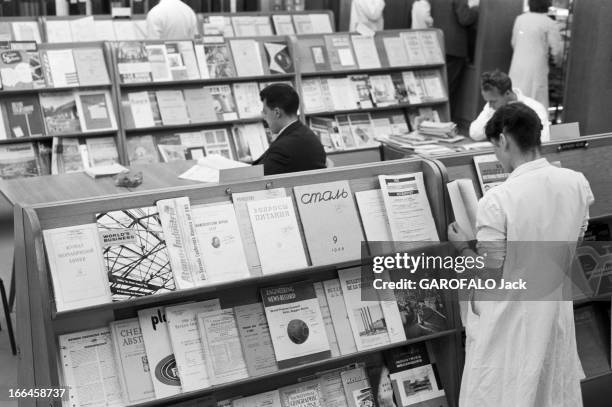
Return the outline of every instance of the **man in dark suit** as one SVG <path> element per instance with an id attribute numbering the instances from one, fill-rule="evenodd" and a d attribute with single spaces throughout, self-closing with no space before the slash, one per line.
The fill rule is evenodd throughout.
<path id="1" fill-rule="evenodd" d="M 264 164 L 264 175 L 269 175 L 326 168 L 326 154 L 320 141 L 310 129 L 299 121 L 297 114 L 299 103 L 299 96 L 291 86 L 284 84 L 272 84 L 263 89 L 260 93 L 260 98 L 263 103 L 262 115 L 272 133 L 276 135 L 275 139 L 261 157 L 254 161 L 252 165 Z"/>
<path id="2" fill-rule="evenodd" d="M 468 27 L 473 27 L 477 23 L 478 17 L 478 6 L 471 6 L 469 0 L 429 0 L 431 4 L 431 12 L 434 22 L 434 27 L 441 29 L 444 34 L 446 58 L 449 88 L 449 96 L 451 107 L 451 114 L 454 114 L 460 101 L 458 97 L 458 92 L 462 79 L 463 72 L 469 58 L 468 38 L 469 34 Z"/>

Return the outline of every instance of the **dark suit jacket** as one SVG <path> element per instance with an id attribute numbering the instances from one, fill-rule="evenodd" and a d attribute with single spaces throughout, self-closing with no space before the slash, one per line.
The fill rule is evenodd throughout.
<path id="1" fill-rule="evenodd" d="M 326 154 L 320 141 L 310 128 L 306 126 L 299 121 L 296 121 L 283 130 L 277 138 L 264 153 L 261 157 L 254 161 L 253 165 L 264 164 L 264 175 L 268 175 L 310 170 L 317 169 L 321 169 L 326 167 Z"/>
<path id="2" fill-rule="evenodd" d="M 478 12 L 477 8 L 469 8 L 467 4 L 467 0 L 429 0 L 431 5 L 431 12 L 434 23 L 434 27 L 441 29 L 444 33 L 445 45 L 445 54 L 464 58 L 468 56 L 468 34 L 467 27 L 477 22 L 478 16 Z"/>

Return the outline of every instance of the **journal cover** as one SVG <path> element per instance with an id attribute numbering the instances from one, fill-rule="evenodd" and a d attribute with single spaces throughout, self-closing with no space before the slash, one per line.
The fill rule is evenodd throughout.
<path id="1" fill-rule="evenodd" d="M 171 269 L 163 231 L 157 208 L 153 206 L 100 213 L 96 215 L 96 221 L 103 247 L 103 256 L 108 274 L 111 293 L 114 301 L 122 300 L 161 293 L 175 290 L 175 285 Z"/>

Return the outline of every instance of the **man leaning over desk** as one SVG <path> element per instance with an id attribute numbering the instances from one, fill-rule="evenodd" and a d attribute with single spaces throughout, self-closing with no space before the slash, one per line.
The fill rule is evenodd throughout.
<path id="1" fill-rule="evenodd" d="M 487 123 L 493 116 L 496 110 L 511 103 L 520 102 L 534 110 L 542 123 L 543 128 L 541 132 L 541 141 L 550 141 L 548 113 L 542 104 L 531 98 L 524 95 L 519 88 L 512 88 L 512 82 L 509 76 L 505 73 L 498 70 L 483 73 L 481 77 L 481 93 L 486 103 L 483 109 L 479 115 L 471 124 L 469 130 L 469 135 L 473 140 L 480 141 L 486 140 L 485 129 Z"/>

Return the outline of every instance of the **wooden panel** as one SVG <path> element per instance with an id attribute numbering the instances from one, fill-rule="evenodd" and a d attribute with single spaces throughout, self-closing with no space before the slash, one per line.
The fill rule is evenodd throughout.
<path id="1" fill-rule="evenodd" d="M 28 287 L 27 292 L 18 292 L 16 297 L 29 296 L 30 304 L 30 322 L 32 333 L 32 348 L 35 364 L 34 373 L 36 383 L 35 387 L 52 387 L 52 383 L 57 383 L 57 370 L 55 366 L 55 356 L 57 347 L 50 346 L 49 339 L 55 344 L 55 339 L 51 334 L 50 303 L 48 286 L 40 283 L 48 278 L 38 271 L 38 265 L 44 263 L 44 252 L 42 245 L 40 229 L 37 225 L 37 218 L 32 222 L 32 211 L 24 208 L 24 239 L 26 243 L 26 270 L 17 269 L 16 274 L 27 273 Z"/>
<path id="2" fill-rule="evenodd" d="M 31 308 L 30 299 L 30 295 L 27 294 L 29 285 L 28 276 L 27 272 L 20 272 L 16 281 L 16 292 L 20 292 L 25 294 L 16 296 L 16 314 L 18 323 L 16 325 L 16 341 L 18 349 L 18 381 L 19 385 L 27 388 L 35 387 L 34 352 L 32 334 L 32 325 L 27 322 L 32 321 L 30 313 Z M 21 208 L 16 212 L 14 229 L 16 233 L 14 256 L 15 265 L 16 269 L 25 271 L 27 269 L 25 249 L 23 218 Z M 31 406 L 35 405 L 35 400 L 32 398 L 24 400 L 22 406 Z"/>
<path id="3" fill-rule="evenodd" d="M 581 385 L 583 397 L 583 407 L 608 407 L 612 398 L 612 372 L 610 372 L 605 374 L 582 381 Z"/>
<path id="4" fill-rule="evenodd" d="M 377 162 L 381 161 L 381 156 L 379 148 L 370 149 L 357 151 L 341 151 L 327 154 L 328 161 L 329 159 L 334 167 L 353 165 L 372 162 Z"/>
<path id="5" fill-rule="evenodd" d="M 594 0 L 590 1 L 575 1 L 573 7 L 573 20 L 571 30 L 571 43 L 565 87 L 564 104 L 564 122 L 580 122 L 581 135 L 612 131 L 612 116 L 610 112 L 608 101 L 612 99 L 612 48 L 609 41 L 612 36 L 612 3 L 608 0 Z"/>
<path id="6" fill-rule="evenodd" d="M 81 199 L 93 196 L 97 196 L 108 195 L 122 192 L 122 190 L 116 187 L 112 178 L 108 177 L 99 178 L 94 180 L 84 173 L 75 173 L 73 174 L 65 174 L 54 176 L 45 176 L 7 180 L 0 180 L 0 190 L 12 204 L 19 203 L 26 205 L 72 199 Z"/>

